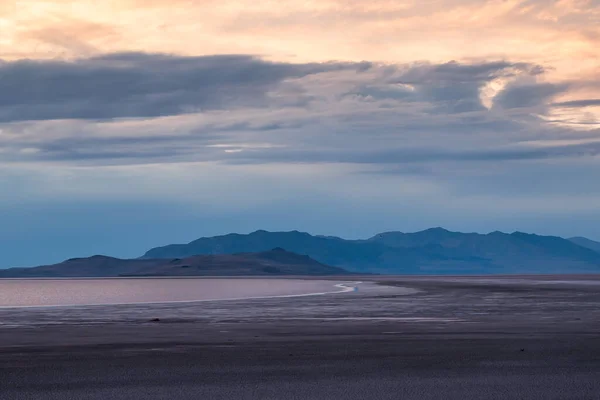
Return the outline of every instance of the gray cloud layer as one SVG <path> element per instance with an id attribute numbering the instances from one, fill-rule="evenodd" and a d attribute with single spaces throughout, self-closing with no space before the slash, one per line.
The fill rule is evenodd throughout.
<path id="1" fill-rule="evenodd" d="M 266 92 L 285 79 L 301 77 L 322 72 L 351 69 L 360 71 L 370 67 L 369 63 L 288 64 L 267 62 L 251 56 L 237 55 L 189 57 L 136 53 L 123 53 L 72 61 L 21 61 L 0 63 L 0 121 L 46 120 L 53 119 L 105 119 L 131 117 L 153 117 L 243 106 L 264 106 Z"/>
<path id="2" fill-rule="evenodd" d="M 452 62 L 443 64 L 417 63 L 405 65 L 336 62 L 317 64 L 275 63 L 244 55 L 191 57 L 133 53 L 124 53 L 72 61 L 21 61 L 0 63 L 0 129 L 0 162 L 21 162 L 43 161 L 96 164 L 132 164 L 207 161 L 234 164 L 301 163 L 343 163 L 384 165 L 424 163 L 517 161 L 572 157 L 595 157 L 598 153 L 598 142 L 589 142 L 591 134 L 582 135 L 550 125 L 531 114 L 534 109 L 538 114 L 552 105 L 572 107 L 596 104 L 596 99 L 552 104 L 553 97 L 569 89 L 569 85 L 538 82 L 544 71 L 541 66 L 503 61 L 463 64 Z M 486 86 L 498 81 L 504 82 L 502 88 L 484 105 L 481 95 Z M 542 139 L 555 140 L 551 146 L 522 145 Z M 73 121 L 49 121 L 68 118 Z M 571 139 L 584 140 L 572 144 Z"/>
<path id="3" fill-rule="evenodd" d="M 587 99 L 583 100 L 578 100 L 562 102 L 554 103 L 551 105 L 559 107 L 576 108 L 581 107 L 596 106 L 600 106 L 600 99 Z"/>
<path id="4" fill-rule="evenodd" d="M 423 63 L 406 66 L 379 66 L 369 63 L 345 63 L 341 62 L 298 64 L 268 62 L 248 55 L 236 55 L 189 57 L 136 53 L 122 53 L 71 61 L 32 61 L 0 62 L 0 121 L 8 122 L 13 121 L 61 119 L 106 119 L 132 117 L 153 117 L 240 107 L 268 106 L 267 93 L 286 80 L 330 72 L 353 71 L 367 75 L 363 79 L 355 77 L 356 81 L 365 83 L 359 94 L 382 98 L 387 97 L 429 101 L 437 105 L 436 111 L 464 112 L 482 109 L 477 93 L 482 84 L 498 77 L 510 77 L 519 74 L 537 75 L 544 71 L 539 67 L 521 63 L 497 62 L 463 65 L 454 62 L 438 65 Z M 518 88 L 504 95 L 503 102 L 509 107 L 520 106 L 525 98 L 528 104 L 539 99 L 522 96 L 524 92 L 531 96 L 532 90 L 539 95 L 549 95 L 553 88 L 541 86 Z M 398 91 L 398 84 L 419 87 L 416 93 Z"/>

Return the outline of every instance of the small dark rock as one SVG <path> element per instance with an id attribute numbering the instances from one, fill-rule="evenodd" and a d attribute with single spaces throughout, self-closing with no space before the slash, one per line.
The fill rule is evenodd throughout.
<path id="1" fill-rule="evenodd" d="M 521 348 L 520 351 L 523 352 L 526 350 L 523 348 Z"/>

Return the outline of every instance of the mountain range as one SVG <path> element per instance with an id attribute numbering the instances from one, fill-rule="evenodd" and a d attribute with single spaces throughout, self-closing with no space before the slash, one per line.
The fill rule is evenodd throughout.
<path id="1" fill-rule="evenodd" d="M 151 249 L 143 255 L 141 259 L 152 259 L 179 258 L 202 254 L 229 254 L 249 252 L 259 252 L 278 247 L 295 253 L 307 255 L 321 263 L 346 269 L 353 272 L 389 274 L 489 274 L 588 273 L 600 272 L 600 243 L 584 238 L 567 239 L 554 236 L 544 236 L 519 232 L 510 233 L 494 232 L 487 234 L 452 232 L 442 228 L 432 228 L 417 233 L 385 232 L 365 240 L 349 240 L 328 236 L 315 236 L 302 232 L 270 232 L 261 230 L 248 234 L 232 234 L 198 239 L 186 244 L 174 244 Z"/>
<path id="2" fill-rule="evenodd" d="M 324 265 L 306 256 L 292 253 L 280 248 L 276 248 L 268 251 L 254 253 L 209 255 L 195 255 L 190 257 L 166 259 L 121 259 L 98 255 L 90 257 L 70 259 L 58 264 L 42 266 L 31 268 L 13 268 L 5 270 L 0 270 L 0 278 L 25 277 L 113 277 L 126 276 L 130 277 L 167 276 L 221 276 L 284 275 L 331 275 L 348 274 L 348 272 L 340 268 Z"/>
<path id="3" fill-rule="evenodd" d="M 232 234 L 200 238 L 186 244 L 173 244 L 151 249 L 138 259 L 122 259 L 99 255 L 86 258 L 70 259 L 58 264 L 29 268 L 0 269 L 0 277 L 101 277 L 134 276 L 225 276 L 258 275 L 330 275 L 354 273 L 399 274 L 528 274 L 600 273 L 600 243 L 586 238 L 574 237 L 569 239 L 516 232 L 508 234 L 497 231 L 487 234 L 453 232 L 442 228 L 432 228 L 414 233 L 392 232 L 381 233 L 365 240 L 348 240 L 332 236 L 313 235 L 299 231 L 271 232 L 261 230 L 248 234 Z"/>

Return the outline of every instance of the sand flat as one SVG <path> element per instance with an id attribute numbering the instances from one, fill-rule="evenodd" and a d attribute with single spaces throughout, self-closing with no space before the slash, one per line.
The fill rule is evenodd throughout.
<path id="1" fill-rule="evenodd" d="M 62 309 L 16 309 L 0 311 L 4 327 L 0 326 L 0 366 L 1 398 L 14 399 L 201 398 L 220 399 L 452 399 L 596 399 L 600 390 L 600 290 L 594 285 L 540 283 L 539 277 L 513 284 L 468 279 L 384 277 L 381 285 L 365 277 L 358 291 L 321 296 L 204 303 L 121 306 L 97 306 L 92 314 L 87 306 Z M 587 281 L 592 278 L 564 277 L 550 280 Z"/>

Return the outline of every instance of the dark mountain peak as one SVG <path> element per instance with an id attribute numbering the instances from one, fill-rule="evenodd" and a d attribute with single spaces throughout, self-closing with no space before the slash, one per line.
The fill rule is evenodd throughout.
<path id="1" fill-rule="evenodd" d="M 84 260 L 102 261 L 107 260 L 116 260 L 116 258 L 104 255 L 92 255 L 94 256 L 87 257 L 71 258 L 65 261 L 66 262 L 76 262 Z"/>
<path id="2" fill-rule="evenodd" d="M 323 239 L 338 240 L 345 240 L 337 236 L 323 235 L 315 235 L 314 237 Z"/>
<path id="3" fill-rule="evenodd" d="M 186 245 L 193 245 L 200 242 L 208 240 L 216 240 L 229 239 L 240 238 L 245 235 L 243 235 L 236 233 L 230 233 L 228 234 L 209 237 L 201 237 L 190 242 Z M 168 246 L 186 246 L 183 244 L 172 244 Z"/>
<path id="4" fill-rule="evenodd" d="M 400 237 L 409 234 L 399 231 L 387 231 L 389 232 L 385 232 L 379 233 L 370 238 L 369 240 L 374 240 L 386 238 L 391 237 Z"/>
<path id="5" fill-rule="evenodd" d="M 258 235 L 288 235 L 307 236 L 313 236 L 308 233 L 299 231 L 298 230 L 286 231 L 270 231 L 264 230 L 260 229 L 262 230 L 257 230 L 247 235 L 247 236 Z M 243 236 L 245 235 L 241 235 L 239 236 Z"/>
<path id="6" fill-rule="evenodd" d="M 513 236 L 518 237 L 529 238 L 533 238 L 554 239 L 567 240 L 560 237 L 551 235 L 540 235 L 538 234 L 519 231 L 515 231 L 510 234 Z"/>
<path id="7" fill-rule="evenodd" d="M 92 259 L 114 259 L 114 257 L 103 255 L 94 255 L 88 258 Z"/>
<path id="8" fill-rule="evenodd" d="M 409 235 L 416 237 L 441 238 L 445 238 L 454 236 L 459 235 L 465 235 L 467 234 L 457 232 L 453 232 L 441 227 L 436 227 L 432 228 L 410 234 Z"/>
<path id="9" fill-rule="evenodd" d="M 453 232 L 441 227 L 434 227 L 428 229 L 408 234 L 408 235 L 412 235 L 418 237 L 418 236 L 437 237 L 447 237 L 457 235 L 465 235 L 467 234 L 457 232 Z"/>
<path id="10" fill-rule="evenodd" d="M 585 241 L 583 240 L 588 241 L 593 241 L 590 239 L 588 239 L 584 237 L 578 236 L 574 236 L 576 237 L 572 237 L 568 238 L 568 240 L 573 241 L 579 241 L 577 240 Z"/>
<path id="11" fill-rule="evenodd" d="M 308 237 L 312 237 L 312 235 L 306 232 L 304 232 L 296 230 L 291 230 L 293 231 L 285 232 L 286 233 L 291 234 L 297 236 Z"/>
<path id="12" fill-rule="evenodd" d="M 245 236 L 245 235 L 237 233 L 230 233 L 225 235 L 219 236 L 221 237 L 232 238 L 236 237 L 240 237 Z M 208 238 L 212 238 L 210 237 L 205 237 L 205 239 Z M 219 237 L 218 235 L 217 237 Z"/>
<path id="13" fill-rule="evenodd" d="M 454 233 L 442 227 L 433 227 L 422 231 L 420 232 L 438 233 Z"/>

